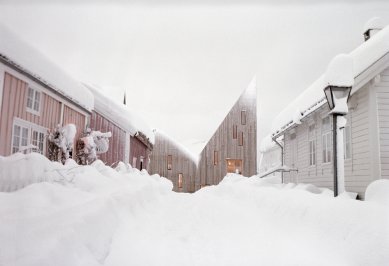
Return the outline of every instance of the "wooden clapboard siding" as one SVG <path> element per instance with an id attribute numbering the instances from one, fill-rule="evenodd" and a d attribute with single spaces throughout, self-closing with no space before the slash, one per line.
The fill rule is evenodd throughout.
<path id="1" fill-rule="evenodd" d="M 151 153 L 150 159 L 151 161 L 149 169 L 151 174 L 158 174 L 171 180 L 173 184 L 173 190 L 179 192 L 194 192 L 195 188 L 196 164 L 190 156 L 179 147 L 176 143 L 172 141 L 168 138 L 161 134 L 157 132 L 155 136 L 155 142 L 152 154 Z M 168 171 L 167 164 L 167 159 L 168 155 L 172 155 L 172 169 Z M 178 186 L 178 177 L 180 173 L 183 174 L 183 185 L 181 189 Z"/>
<path id="2" fill-rule="evenodd" d="M 219 183 L 227 173 L 227 158 L 234 159 L 241 159 L 243 164 L 242 169 L 242 174 L 246 176 L 251 176 L 255 174 L 257 170 L 256 133 L 257 128 L 256 103 L 256 92 L 246 90 L 241 96 L 224 119 L 203 150 L 200 155 L 199 167 L 196 176 L 196 190 L 207 185 L 215 185 Z M 242 126 L 241 119 L 241 111 L 246 111 L 246 124 Z M 238 139 L 233 139 L 233 126 L 237 125 Z M 214 151 L 218 151 L 218 162 L 214 166 Z M 243 145 L 239 146 L 239 134 L 243 133 Z"/>
<path id="3" fill-rule="evenodd" d="M 327 105 L 324 105 L 317 110 L 303 119 L 302 124 L 284 132 L 284 161 L 287 166 L 298 169 L 298 172 L 292 172 L 284 173 L 284 183 L 307 183 L 326 188 L 333 189 L 333 153 L 330 163 L 323 163 L 323 149 L 322 136 L 323 132 L 322 123 L 322 119 L 328 115 L 329 110 Z M 369 142 L 369 88 L 367 84 L 366 86 L 350 97 L 349 103 L 349 113 L 346 117 L 347 123 L 351 128 L 351 150 L 352 154 L 350 159 L 345 159 L 345 182 L 346 190 L 356 192 L 362 197 L 367 186 L 371 181 L 371 166 L 370 161 L 371 154 Z M 309 125 L 315 124 L 316 156 L 316 164 L 312 166 L 309 165 L 309 140 L 308 136 Z M 296 134 L 296 143 L 291 140 L 291 134 Z M 293 144 L 298 152 L 293 152 Z M 332 116 L 331 118 L 331 129 L 332 127 Z"/>
<path id="4" fill-rule="evenodd" d="M 93 110 L 91 117 L 90 129 L 98 131 L 105 132 L 111 131 L 112 136 L 109 140 L 109 148 L 107 152 L 99 155 L 98 158 L 108 165 L 115 165 L 119 162 L 125 160 L 125 152 L 126 132 L 118 126 L 109 120 L 99 113 Z"/>
<path id="5" fill-rule="evenodd" d="M 63 125 L 70 124 L 70 123 L 75 124 L 77 131 L 75 139 L 77 140 L 78 139 L 82 137 L 85 131 L 86 127 L 86 116 L 81 113 L 71 108 L 65 104 L 64 108 L 63 117 Z"/>
<path id="6" fill-rule="evenodd" d="M 378 116 L 380 149 L 381 173 L 381 178 L 389 178 L 389 69 L 387 69 L 380 74 L 380 80 L 375 85 L 376 89 L 377 101 L 377 108 Z"/>
<path id="7" fill-rule="evenodd" d="M 130 136 L 130 164 L 134 167 L 139 169 L 140 171 L 140 161 L 142 157 L 143 159 L 143 164 L 142 169 L 145 169 L 149 171 L 149 163 L 150 151 L 147 146 L 136 137 L 134 136 Z M 133 163 L 133 158 L 137 158 L 136 165 L 132 165 Z M 123 148 L 125 148 L 125 145 L 123 145 Z"/>
<path id="8" fill-rule="evenodd" d="M 21 80 L 6 72 L 4 76 L 4 81 L 0 120 L 0 155 L 6 156 L 11 154 L 12 132 L 13 121 L 15 117 L 22 119 L 48 129 L 54 128 L 60 121 L 61 107 L 61 103 L 41 90 L 41 98 L 39 115 L 33 114 L 27 111 L 26 104 L 27 106 L 27 94 L 28 84 Z"/>

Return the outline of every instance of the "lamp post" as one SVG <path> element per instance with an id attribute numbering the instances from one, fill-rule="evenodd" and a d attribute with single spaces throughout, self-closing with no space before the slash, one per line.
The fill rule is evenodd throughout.
<path id="1" fill-rule="evenodd" d="M 347 104 L 350 94 L 351 90 L 351 86 L 335 86 L 329 85 L 323 89 L 330 109 L 330 113 L 333 117 L 333 150 L 334 158 L 333 162 L 334 172 L 334 197 L 338 196 L 339 192 L 345 192 L 344 179 L 344 159 L 343 136 L 343 130 L 346 124 L 346 120 L 343 116 L 348 113 L 348 108 Z"/>

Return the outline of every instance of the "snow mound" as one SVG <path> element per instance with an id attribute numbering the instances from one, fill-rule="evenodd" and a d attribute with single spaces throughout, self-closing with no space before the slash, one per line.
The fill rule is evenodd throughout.
<path id="1" fill-rule="evenodd" d="M 363 28 L 363 33 L 367 32 L 368 30 L 377 29 L 383 29 L 385 25 L 380 17 L 374 17 L 370 19 L 365 23 L 365 24 Z"/>
<path id="2" fill-rule="evenodd" d="M 385 205 L 389 208 L 389 180 L 387 179 L 380 179 L 371 183 L 367 188 L 365 194 L 365 200 L 371 202 L 373 202 Z"/>
<path id="3" fill-rule="evenodd" d="M 339 54 L 331 60 L 327 68 L 324 79 L 325 79 L 326 86 L 332 85 L 330 86 L 347 87 L 352 87 L 354 84 L 353 60 L 353 58 L 349 55 L 343 54 Z"/>

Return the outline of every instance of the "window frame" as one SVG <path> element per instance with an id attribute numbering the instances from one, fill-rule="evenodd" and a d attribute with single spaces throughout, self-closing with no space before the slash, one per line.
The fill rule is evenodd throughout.
<path id="1" fill-rule="evenodd" d="M 347 123 L 343 130 L 344 154 L 344 160 L 351 160 L 352 158 L 352 138 L 351 125 L 347 125 Z M 346 152 L 347 150 L 347 136 L 349 137 L 348 141 L 349 147 L 349 155 L 348 157 Z M 346 128 L 349 128 L 348 133 L 347 135 Z"/>
<path id="2" fill-rule="evenodd" d="M 247 111 L 245 110 L 241 110 L 241 125 L 246 125 L 247 123 Z"/>
<path id="3" fill-rule="evenodd" d="M 217 155 L 219 155 L 217 150 L 214 150 L 213 160 L 213 164 L 216 165 L 218 165 L 219 160 L 219 156 Z"/>
<path id="4" fill-rule="evenodd" d="M 184 188 L 183 187 L 183 174 L 181 173 L 178 174 L 178 178 L 177 187 L 180 189 Z"/>
<path id="5" fill-rule="evenodd" d="M 321 121 L 322 125 L 322 141 L 322 164 L 328 164 L 332 162 L 333 158 L 333 150 L 332 135 L 332 131 L 331 127 L 332 125 L 332 121 L 330 117 L 326 116 L 327 117 L 323 117 Z M 328 118 L 328 127 L 324 127 L 324 120 Z"/>
<path id="6" fill-rule="evenodd" d="M 233 136 L 232 134 L 233 139 L 237 139 L 238 137 L 238 126 L 237 125 L 233 125 Z"/>
<path id="7" fill-rule="evenodd" d="M 29 85 L 27 87 L 27 93 L 26 102 L 25 107 L 26 105 L 26 111 L 36 115 L 40 116 L 41 107 L 42 103 L 42 95 L 43 95 L 42 91 L 36 88 Z M 31 89 L 33 92 L 31 107 L 29 107 L 29 98 L 30 100 L 29 93 Z M 38 109 L 37 111 L 35 108 L 37 94 L 39 94 Z"/>
<path id="8" fill-rule="evenodd" d="M 308 151 L 309 157 L 309 167 L 316 166 L 317 160 L 317 156 L 316 137 L 316 125 L 314 124 L 310 124 L 308 127 L 308 145 L 309 153 Z"/>
<path id="9" fill-rule="evenodd" d="M 242 131 L 240 131 L 238 135 L 238 146 L 244 146 L 244 132 Z"/>
<path id="10" fill-rule="evenodd" d="M 172 155 L 167 155 L 167 170 L 172 170 L 173 159 Z"/>
<path id="11" fill-rule="evenodd" d="M 38 133 L 38 141 L 41 133 L 43 135 L 42 144 L 42 150 L 41 150 L 39 145 L 35 145 L 40 149 L 37 151 L 43 155 L 46 155 L 46 143 L 47 137 L 46 135 L 47 129 L 45 128 L 28 121 L 15 117 L 13 121 L 12 128 L 12 134 L 11 139 L 12 137 L 11 146 L 11 154 L 18 153 L 16 152 L 21 152 L 20 149 L 22 147 L 33 145 L 33 133 L 34 131 Z M 14 148 L 17 146 L 14 146 L 15 126 L 19 126 L 20 128 L 20 132 L 18 144 L 18 151 L 14 152 Z M 27 131 L 27 145 L 22 145 L 23 137 L 23 128 L 28 130 Z M 26 149 L 27 151 L 30 149 Z"/>

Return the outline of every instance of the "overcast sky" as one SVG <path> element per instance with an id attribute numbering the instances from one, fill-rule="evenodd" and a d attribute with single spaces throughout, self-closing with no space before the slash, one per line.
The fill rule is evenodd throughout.
<path id="1" fill-rule="evenodd" d="M 252 0 L 168 1 L 147 0 L 119 1 L 43 1 L 0 1 L 0 21 L 18 34 L 79 80 L 96 84 L 104 88 L 114 98 L 121 102 L 126 89 L 128 105 L 139 113 L 152 127 L 159 128 L 197 153 L 214 132 L 236 100 L 255 74 L 257 79 L 259 110 L 258 133 L 260 139 L 269 132 L 272 120 L 277 113 L 323 73 L 332 57 L 340 53 L 347 53 L 363 42 L 362 29 L 366 21 L 373 16 L 381 16 L 385 23 L 389 24 L 389 1 L 310 1 L 306 0 L 290 1 L 256 1 Z"/>

